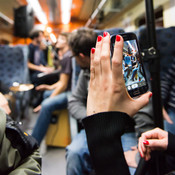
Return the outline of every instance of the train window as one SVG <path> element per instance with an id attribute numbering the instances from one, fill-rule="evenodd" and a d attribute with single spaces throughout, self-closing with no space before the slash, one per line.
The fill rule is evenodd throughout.
<path id="1" fill-rule="evenodd" d="M 156 26 L 163 27 L 163 8 L 161 7 L 155 10 L 155 22 Z M 137 20 L 136 18 L 136 26 L 138 27 L 142 25 L 145 25 L 146 24 L 145 15 L 145 13 L 143 16 L 138 18 Z"/>

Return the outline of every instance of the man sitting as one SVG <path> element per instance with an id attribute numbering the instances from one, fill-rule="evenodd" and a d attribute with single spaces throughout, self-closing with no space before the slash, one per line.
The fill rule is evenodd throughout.
<path id="1" fill-rule="evenodd" d="M 70 50 L 69 51 L 68 40 L 68 33 L 61 33 L 58 38 L 57 48 L 58 46 L 59 48 L 59 56 L 61 69 L 60 72 L 60 78 L 55 84 L 49 85 L 43 84 L 36 87 L 36 90 L 46 90 L 44 93 L 44 100 L 41 105 L 36 108 L 35 110 L 36 112 L 40 110 L 39 116 L 37 121 L 33 130 L 32 136 L 35 137 L 39 144 L 40 144 L 46 133 L 52 116 L 52 112 L 56 110 L 65 109 L 67 106 L 67 98 L 70 93 L 71 85 L 71 77 L 72 69 L 71 62 L 72 54 Z"/>

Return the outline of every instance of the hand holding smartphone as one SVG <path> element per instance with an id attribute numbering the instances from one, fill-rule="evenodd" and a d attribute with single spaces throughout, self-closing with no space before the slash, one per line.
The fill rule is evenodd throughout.
<path id="1" fill-rule="evenodd" d="M 123 73 L 126 87 L 131 97 L 135 97 L 145 93 L 148 89 L 148 85 L 147 83 L 145 74 L 142 62 L 141 57 L 140 51 L 136 35 L 133 33 L 122 33 L 124 34 L 120 34 L 123 38 L 124 39 L 123 56 Z M 112 35 L 114 36 L 111 36 L 111 56 L 113 53 L 113 51 L 116 38 L 116 35 Z"/>

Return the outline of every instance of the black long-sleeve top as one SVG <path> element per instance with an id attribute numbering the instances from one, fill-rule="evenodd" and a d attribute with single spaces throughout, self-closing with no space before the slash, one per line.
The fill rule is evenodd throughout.
<path id="1" fill-rule="evenodd" d="M 88 142 L 88 145 L 92 161 L 97 175 L 115 175 L 120 174 L 125 175 L 129 175 L 129 169 L 125 160 L 122 146 L 121 141 L 121 135 L 125 132 L 133 130 L 134 126 L 134 121 L 127 114 L 119 112 L 105 112 L 103 113 L 99 113 L 83 119 L 83 123 L 85 128 Z"/>
<path id="2" fill-rule="evenodd" d="M 94 168 L 96 172 L 96 175 L 116 175 L 120 174 L 125 175 L 129 175 L 129 169 L 125 159 L 121 142 L 121 135 L 125 132 L 130 131 L 133 129 L 134 125 L 133 119 L 126 114 L 127 113 L 117 112 L 103 112 L 105 113 L 100 113 L 87 117 L 83 119 L 83 123 L 85 128 L 87 137 L 88 145 L 90 153 Z M 170 133 L 168 135 L 168 143 L 167 153 L 175 156 L 175 135 L 174 135 Z"/>

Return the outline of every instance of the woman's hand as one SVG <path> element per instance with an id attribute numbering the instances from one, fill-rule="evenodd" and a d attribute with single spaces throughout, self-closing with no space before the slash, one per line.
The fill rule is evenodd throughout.
<path id="1" fill-rule="evenodd" d="M 142 157 L 146 160 L 149 160 L 151 158 L 150 154 L 152 150 L 166 150 L 168 145 L 168 132 L 163 130 L 159 128 L 155 128 L 155 129 L 148 131 L 142 134 L 140 138 L 139 137 L 139 142 L 138 147 L 141 157 Z"/>
<path id="2" fill-rule="evenodd" d="M 146 105 L 149 101 L 149 99 L 152 95 L 152 93 L 148 92 L 140 97 L 136 99 L 132 99 L 129 95 L 125 86 L 122 70 L 123 50 L 123 38 L 117 34 L 112 60 L 112 68 L 110 61 L 110 36 L 108 32 L 104 32 L 103 37 L 99 35 L 96 44 L 96 48 L 92 48 L 91 53 L 91 66 L 90 71 L 91 71 L 88 97 L 87 106 L 87 115 L 91 115 L 96 113 L 108 111 L 117 111 L 124 112 L 132 116 L 140 109 Z"/>

